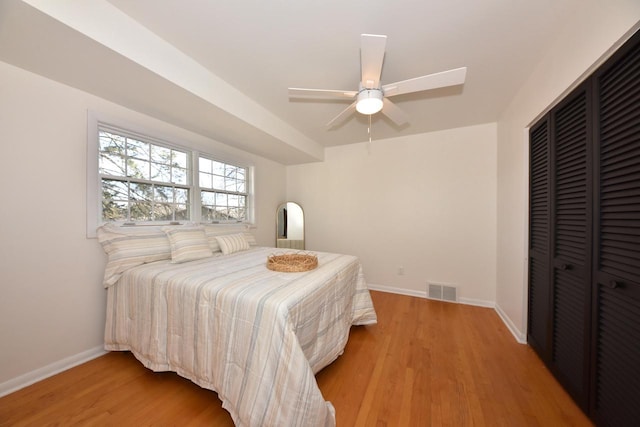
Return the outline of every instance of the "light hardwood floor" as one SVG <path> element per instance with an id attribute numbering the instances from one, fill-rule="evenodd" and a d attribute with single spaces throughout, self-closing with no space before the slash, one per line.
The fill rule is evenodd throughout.
<path id="1" fill-rule="evenodd" d="M 344 354 L 316 376 L 325 398 L 334 404 L 338 427 L 368 426 L 591 426 L 590 422 L 562 389 L 529 347 L 517 343 L 493 310 L 378 292 L 371 292 L 379 319 L 378 325 L 353 327 Z M 215 392 L 203 389 L 173 373 L 153 373 L 142 366 L 129 352 L 113 352 L 0 399 L 0 426 L 109 426 L 201 426 L 233 426 L 231 418 L 222 407 Z"/>

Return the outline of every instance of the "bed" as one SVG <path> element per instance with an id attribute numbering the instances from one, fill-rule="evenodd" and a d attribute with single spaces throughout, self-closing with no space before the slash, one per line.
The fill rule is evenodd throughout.
<path id="1" fill-rule="evenodd" d="M 105 332 L 105 349 L 116 351 L 130 351 L 148 368 L 155 371 L 173 371 L 201 386 L 216 391 L 237 426 L 335 426 L 335 413 L 332 404 L 324 400 L 314 375 L 342 354 L 352 325 L 365 325 L 376 323 L 376 315 L 358 258 L 352 256 L 317 252 L 318 269 L 298 273 L 282 273 L 266 269 L 266 259 L 276 249 L 258 247 L 246 231 L 234 233 L 191 226 L 188 230 L 199 239 L 182 239 L 182 246 L 176 246 L 167 230 L 125 231 L 112 227 L 99 230 L 98 236 L 109 257 L 105 275 L 107 290 L 107 308 Z M 209 247 L 208 256 L 194 256 L 193 241 L 198 240 L 202 249 L 202 234 Z M 228 251 L 223 243 L 232 236 L 243 249 Z M 190 254 L 185 261 L 176 262 L 174 254 L 185 246 Z M 169 236 L 169 259 L 165 240 Z M 278 249 L 278 254 L 289 251 Z"/>

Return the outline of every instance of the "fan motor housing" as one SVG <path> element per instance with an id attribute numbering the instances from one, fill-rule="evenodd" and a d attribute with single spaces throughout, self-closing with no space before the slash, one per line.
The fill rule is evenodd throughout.
<path id="1" fill-rule="evenodd" d="M 375 114 L 381 110 L 383 106 L 383 93 L 381 89 L 363 89 L 358 93 L 357 98 L 356 109 L 359 113 L 367 115 Z"/>

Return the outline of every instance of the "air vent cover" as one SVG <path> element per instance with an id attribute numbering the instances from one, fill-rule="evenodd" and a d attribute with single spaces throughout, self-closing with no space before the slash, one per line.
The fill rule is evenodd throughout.
<path id="1" fill-rule="evenodd" d="M 437 283 L 428 283 L 427 292 L 427 298 L 437 300 L 452 302 L 458 302 L 457 295 L 457 287 L 452 285 Z"/>

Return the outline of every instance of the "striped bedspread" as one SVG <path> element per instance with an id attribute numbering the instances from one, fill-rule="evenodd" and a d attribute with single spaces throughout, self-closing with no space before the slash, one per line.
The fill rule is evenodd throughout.
<path id="1" fill-rule="evenodd" d="M 254 248 L 246 251 L 178 264 L 162 261 L 142 265 L 126 271 L 116 283 L 108 288 L 105 345 L 106 350 L 130 350 L 146 367 L 155 371 L 174 371 L 201 386 L 216 391 L 237 426 L 335 426 L 334 407 L 322 397 L 314 375 L 343 353 L 351 326 L 376 323 L 376 315 L 358 258 L 351 256 L 317 252 L 320 267 L 312 271 L 299 273 L 282 273 L 271 271 L 265 267 L 267 256 L 274 252 L 274 248 Z"/>

